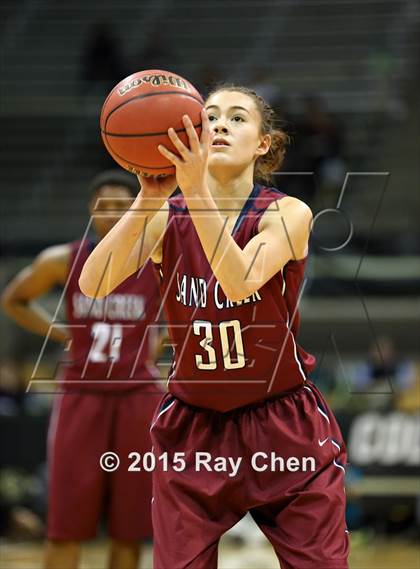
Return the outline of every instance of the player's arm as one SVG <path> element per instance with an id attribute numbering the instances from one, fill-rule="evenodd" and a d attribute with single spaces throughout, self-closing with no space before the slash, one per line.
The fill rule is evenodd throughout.
<path id="1" fill-rule="evenodd" d="M 121 283 L 141 267 L 148 258 L 152 257 L 155 262 L 161 262 L 161 244 L 168 217 L 168 209 L 165 202 L 176 188 L 176 181 L 174 175 L 159 179 L 138 177 L 141 184 L 141 190 L 129 209 L 93 250 L 82 270 L 79 280 L 79 285 L 83 293 L 87 296 L 95 298 L 102 298 L 109 294 Z"/>
<path id="2" fill-rule="evenodd" d="M 301 200 L 291 197 L 286 197 L 273 203 L 269 206 L 259 222 L 258 233 L 254 238 L 249 241 L 243 251 L 245 264 L 249 263 L 244 280 L 250 281 L 247 288 L 245 284 L 245 291 L 253 289 L 250 294 L 262 286 L 284 267 L 289 261 L 304 259 L 308 253 L 308 245 L 313 218 L 310 208 Z M 251 284 L 254 278 L 255 285 Z"/>
<path id="3" fill-rule="evenodd" d="M 52 316 L 35 301 L 57 285 L 64 286 L 68 275 L 70 258 L 70 248 L 68 244 L 49 247 L 39 254 L 31 264 L 20 271 L 11 281 L 1 295 L 1 301 L 4 311 L 18 324 L 27 330 L 36 333 L 45 337 L 49 330 L 52 323 Z M 50 336 L 54 341 L 65 342 L 69 337 L 68 331 L 63 328 L 53 328 Z"/>
<path id="4" fill-rule="evenodd" d="M 215 275 L 228 298 L 233 301 L 243 300 L 259 289 L 292 258 L 298 259 L 305 256 L 309 237 L 312 217 L 310 209 L 302 201 L 289 197 L 284 198 L 278 202 L 280 211 L 273 212 L 271 206 L 264 215 L 257 235 L 242 250 L 225 226 L 225 222 L 208 188 L 206 181 L 208 154 L 211 137 L 208 117 L 204 109 L 201 114 L 203 127 L 200 141 L 189 117 L 184 117 L 183 121 L 189 138 L 189 149 L 184 145 L 173 129 L 169 129 L 168 135 L 178 152 L 178 156 L 161 145 L 158 148 L 163 155 L 174 164 L 179 185 L 187 202 L 188 208 L 203 249 Z"/>
<path id="5" fill-rule="evenodd" d="M 156 330 L 156 333 L 151 336 L 150 349 L 150 358 L 149 363 L 152 365 L 156 365 L 165 352 L 165 349 L 168 344 L 169 340 L 168 332 L 166 327 L 161 320 L 160 325 Z"/>
<path id="6" fill-rule="evenodd" d="M 258 290 L 292 259 L 300 259 L 306 257 L 312 218 L 311 211 L 305 203 L 295 198 L 286 197 L 270 205 L 260 221 L 258 234 L 249 241 L 243 250 L 237 243 L 226 228 L 223 219 L 211 198 L 202 200 L 210 210 L 212 206 L 217 209 L 205 218 L 189 210 L 204 250 L 216 277 L 228 298 L 233 301 L 243 300 Z"/>

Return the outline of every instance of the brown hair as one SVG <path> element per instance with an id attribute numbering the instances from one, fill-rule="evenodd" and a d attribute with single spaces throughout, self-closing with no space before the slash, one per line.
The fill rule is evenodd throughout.
<path id="1" fill-rule="evenodd" d="M 259 157 L 255 162 L 254 177 L 255 179 L 264 183 L 272 183 L 272 173 L 279 169 L 283 162 L 286 152 L 286 148 L 290 143 L 290 138 L 288 134 L 281 129 L 276 128 L 276 119 L 275 112 L 265 100 L 253 90 L 243 86 L 237 86 L 233 84 L 221 84 L 212 89 L 208 95 L 207 100 L 213 95 L 222 91 L 237 92 L 242 93 L 250 97 L 254 102 L 261 118 L 261 135 L 269 134 L 271 137 L 271 144 L 267 153 Z"/>

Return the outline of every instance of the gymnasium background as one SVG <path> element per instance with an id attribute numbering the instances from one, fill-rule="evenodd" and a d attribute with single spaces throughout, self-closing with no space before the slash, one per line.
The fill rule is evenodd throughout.
<path id="1" fill-rule="evenodd" d="M 301 343 L 319 358 L 314 378 L 336 413 L 347 442 L 349 457 L 347 468 L 348 523 L 352 541 L 352 569 L 419 569 L 420 553 L 416 546 L 420 526 L 419 469 L 420 459 L 419 299 L 420 271 L 419 194 L 419 49 L 420 7 L 415 0 L 193 0 L 115 1 L 5 0 L 0 10 L 1 82 L 1 256 L 0 288 L 45 246 L 73 240 L 82 234 L 87 224 L 87 186 L 93 174 L 114 164 L 99 140 L 98 119 L 101 105 L 110 88 L 129 73 L 146 68 L 165 68 L 186 76 L 204 93 L 219 80 L 235 81 L 253 87 L 275 107 L 282 124 L 294 139 L 283 170 L 275 179 L 277 187 L 308 202 L 316 215 L 302 313 Z M 53 385 L 39 380 L 53 377 L 60 348 L 40 338 L 24 332 L 0 314 L 1 541 L 0 566 L 5 569 L 41 567 L 46 500 L 45 442 Z M 277 567 L 273 556 L 259 533 L 245 523 L 222 541 L 219 566 L 230 569 Z M 103 530 L 95 543 L 86 545 L 83 568 L 94 569 L 104 566 Z M 59 292 L 42 299 L 42 306 L 55 313 Z"/>

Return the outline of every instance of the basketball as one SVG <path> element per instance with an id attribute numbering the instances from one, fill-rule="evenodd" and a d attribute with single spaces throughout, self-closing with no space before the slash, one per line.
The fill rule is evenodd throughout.
<path id="1" fill-rule="evenodd" d="M 130 75 L 115 86 L 106 99 L 102 108 L 100 119 L 101 136 L 108 151 L 119 165 L 131 172 L 153 175 L 171 174 L 175 172 L 175 167 L 158 151 L 158 145 L 162 144 L 173 152 L 177 153 L 167 134 L 168 128 L 173 127 L 184 144 L 188 145 L 188 138 L 182 119 L 183 115 L 189 115 L 198 134 L 201 135 L 201 121 L 200 112 L 204 103 L 200 94 L 190 82 L 175 73 L 162 70 L 145 70 Z"/>

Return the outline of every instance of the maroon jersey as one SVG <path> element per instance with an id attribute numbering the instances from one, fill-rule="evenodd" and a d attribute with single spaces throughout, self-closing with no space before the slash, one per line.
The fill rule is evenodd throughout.
<path id="1" fill-rule="evenodd" d="M 71 340 L 67 350 L 71 353 L 63 359 L 64 375 L 62 382 L 66 389 L 77 388 L 112 391 L 142 386 L 146 388 L 153 385 L 158 375 L 156 368 L 150 363 L 151 347 L 158 330 L 157 316 L 160 305 L 160 297 L 156 275 L 151 262 L 146 263 L 139 273 L 135 273 L 118 286 L 113 292 L 103 299 L 94 299 L 87 297 L 81 292 L 78 282 L 82 268 L 94 247 L 92 240 L 72 242 L 69 277 L 65 290 L 67 319 L 71 329 Z"/>
<path id="2" fill-rule="evenodd" d="M 171 198 L 168 222 L 164 238 L 162 264 L 158 266 L 161 276 L 161 291 L 174 349 L 174 360 L 168 382 L 169 391 L 186 403 L 219 411 L 226 411 L 297 388 L 305 382 L 307 373 L 315 367 L 315 359 L 295 343 L 299 325 L 297 306 L 306 260 L 291 261 L 260 289 L 249 297 L 239 302 L 229 301 L 215 278 L 203 249 L 182 195 Z M 234 239 L 242 249 L 258 232 L 258 224 L 267 207 L 274 201 L 286 196 L 276 189 L 255 185 L 238 218 L 232 233 Z"/>

